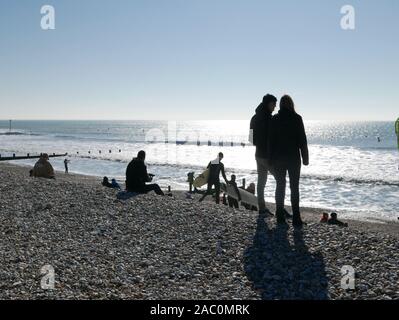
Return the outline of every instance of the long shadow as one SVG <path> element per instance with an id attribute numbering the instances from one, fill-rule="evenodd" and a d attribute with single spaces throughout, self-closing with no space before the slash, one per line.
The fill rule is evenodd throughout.
<path id="1" fill-rule="evenodd" d="M 274 229 L 270 229 L 265 221 L 264 217 L 258 216 L 257 227 L 252 246 L 247 248 L 244 255 L 244 268 L 248 278 L 253 284 L 254 289 L 260 293 L 262 299 L 269 300 L 275 299 L 282 300 L 321 300 L 328 299 L 328 284 L 323 257 L 319 254 L 314 254 L 310 253 L 303 239 L 303 234 L 307 230 L 293 230 L 293 245 L 290 244 L 288 237 L 288 227 L 282 227 L 278 226 Z"/>

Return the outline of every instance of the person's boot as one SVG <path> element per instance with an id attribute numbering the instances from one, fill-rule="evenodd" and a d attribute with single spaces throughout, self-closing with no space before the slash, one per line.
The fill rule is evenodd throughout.
<path id="1" fill-rule="evenodd" d="M 275 215 L 267 208 L 266 208 L 262 210 L 259 210 L 259 215 L 266 217 L 264 218 L 272 217 Z"/>
<path id="2" fill-rule="evenodd" d="M 285 214 L 284 210 L 277 210 L 276 213 L 277 223 L 281 225 L 285 225 L 287 224 L 285 216 Z"/>
<path id="3" fill-rule="evenodd" d="M 300 228 L 304 226 L 302 225 L 306 225 L 302 220 L 300 216 L 300 213 L 298 212 L 294 212 L 293 215 L 293 226 L 297 228 Z"/>
<path id="4" fill-rule="evenodd" d="M 293 215 L 291 215 L 288 211 L 284 209 L 283 211 L 284 211 L 285 218 L 290 219 L 294 218 L 293 217 Z"/>

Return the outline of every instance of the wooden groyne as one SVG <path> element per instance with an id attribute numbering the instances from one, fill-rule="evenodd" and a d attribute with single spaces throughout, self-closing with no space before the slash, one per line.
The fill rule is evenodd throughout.
<path id="1" fill-rule="evenodd" d="M 14 154 L 10 157 L 2 157 L 0 153 L 0 161 L 20 160 L 33 159 L 38 159 L 42 156 L 40 155 L 36 155 L 32 156 L 29 154 L 28 154 L 25 156 L 17 156 Z M 64 157 L 68 155 L 68 153 L 62 154 L 58 154 L 52 153 L 54 154 L 49 154 L 49 158 Z"/>

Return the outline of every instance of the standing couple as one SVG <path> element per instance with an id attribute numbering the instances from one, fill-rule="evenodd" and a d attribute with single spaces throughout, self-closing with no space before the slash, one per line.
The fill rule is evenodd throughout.
<path id="1" fill-rule="evenodd" d="M 299 199 L 299 182 L 300 178 L 301 162 L 306 166 L 309 164 L 309 159 L 307 141 L 302 117 L 296 113 L 294 103 L 291 97 L 287 95 L 283 96 L 280 101 L 278 113 L 273 116 L 271 115 L 276 107 L 277 99 L 275 96 L 268 94 L 257 108 L 250 125 L 252 142 L 256 147 L 256 157 L 258 177 L 257 191 L 259 206 L 259 213 L 273 215 L 266 207 L 264 195 L 268 172 L 274 175 L 276 182 L 276 190 L 275 194 L 277 223 L 282 224 L 286 224 L 286 217 L 290 216 L 284 208 L 284 204 L 286 184 L 286 176 L 288 171 L 290 183 L 293 225 L 300 228 L 303 224 L 300 214 Z"/>

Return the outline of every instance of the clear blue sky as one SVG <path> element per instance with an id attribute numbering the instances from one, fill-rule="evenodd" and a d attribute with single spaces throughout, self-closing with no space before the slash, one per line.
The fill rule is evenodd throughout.
<path id="1" fill-rule="evenodd" d="M 83 0 L 0 0 L 0 119 L 248 119 L 264 94 L 269 92 L 279 96 L 285 93 L 291 94 L 305 119 L 392 120 L 399 117 L 399 1 L 395 0 L 302 0 Z M 46 4 L 54 5 L 56 12 L 56 30 L 44 31 L 40 28 L 40 7 Z M 346 4 L 352 4 L 356 10 L 356 28 L 353 32 L 340 29 L 341 7 Z"/>

